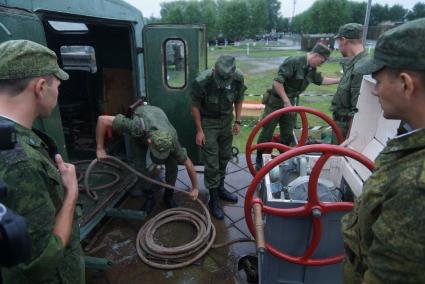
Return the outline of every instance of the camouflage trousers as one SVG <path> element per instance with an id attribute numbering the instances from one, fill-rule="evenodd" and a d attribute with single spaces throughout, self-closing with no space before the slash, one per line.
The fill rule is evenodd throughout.
<path id="1" fill-rule="evenodd" d="M 280 143 L 287 145 L 290 145 L 293 140 L 293 130 L 295 126 L 295 114 L 290 113 L 273 119 L 263 126 L 262 130 L 258 138 L 257 143 L 271 142 L 273 134 L 278 123 L 279 123 L 280 133 Z M 271 95 L 267 103 L 262 116 L 261 119 L 263 119 L 268 115 L 273 112 L 282 108 L 283 108 L 283 104 L 282 100 L 274 95 Z M 296 99 L 290 99 L 293 105 Z"/>
<path id="2" fill-rule="evenodd" d="M 208 118 L 202 118 L 202 126 L 205 137 L 205 143 L 202 148 L 202 156 L 205 167 L 204 174 L 204 179 L 205 187 L 208 189 L 218 188 L 220 184 L 220 180 L 225 177 L 226 169 L 228 161 L 231 159 L 232 153 L 232 144 L 233 136 L 231 131 L 232 123 L 232 116 L 222 119 Z"/>
<path id="3" fill-rule="evenodd" d="M 341 130 L 342 132 L 343 140 L 345 140 L 351 123 L 351 121 L 347 121 L 335 120 L 334 118 L 334 121 Z M 332 144 L 338 145 L 339 144 L 335 134 L 335 132 L 333 132 L 332 137 Z"/>

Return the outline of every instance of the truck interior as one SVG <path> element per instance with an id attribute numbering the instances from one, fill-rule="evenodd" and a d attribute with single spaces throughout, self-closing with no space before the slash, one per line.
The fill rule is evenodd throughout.
<path id="1" fill-rule="evenodd" d="M 47 46 L 58 54 L 59 60 L 62 67 L 70 76 L 69 80 L 62 82 L 58 102 L 66 144 L 70 160 L 76 160 L 86 157 L 92 157 L 96 148 L 95 141 L 95 133 L 97 117 L 102 114 L 114 115 L 118 113 L 125 113 L 128 107 L 136 100 L 136 77 L 133 58 L 134 54 L 131 31 L 131 25 L 127 23 L 89 20 L 85 21 L 70 19 L 59 19 L 49 16 L 42 19 L 46 35 Z"/>

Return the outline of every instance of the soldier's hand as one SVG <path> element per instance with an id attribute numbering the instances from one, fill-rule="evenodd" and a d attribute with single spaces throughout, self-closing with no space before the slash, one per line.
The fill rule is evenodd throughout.
<path id="1" fill-rule="evenodd" d="M 284 100 L 283 103 L 284 107 L 291 107 L 292 105 L 290 101 L 288 100 Z"/>
<path id="2" fill-rule="evenodd" d="M 96 151 L 97 159 L 100 160 L 105 159 L 106 155 L 106 151 L 103 149 L 97 149 Z"/>
<path id="3" fill-rule="evenodd" d="M 196 135 L 196 144 L 199 146 L 203 146 L 205 143 L 205 136 L 203 132 L 204 131 L 198 131 Z"/>
<path id="4" fill-rule="evenodd" d="M 196 200 L 198 196 L 199 192 L 199 189 L 197 188 L 192 188 L 191 193 L 190 191 L 190 196 L 192 200 Z"/>
<path id="5" fill-rule="evenodd" d="M 241 128 L 240 124 L 234 123 L 232 130 L 233 135 L 238 135 L 240 132 L 240 126 Z"/>
<path id="6" fill-rule="evenodd" d="M 55 161 L 57 165 L 65 191 L 66 196 L 72 197 L 73 198 L 77 198 L 78 196 L 78 182 L 76 176 L 76 172 L 75 167 L 74 165 L 69 163 L 65 163 L 62 158 L 61 155 L 57 154 L 55 156 Z"/>

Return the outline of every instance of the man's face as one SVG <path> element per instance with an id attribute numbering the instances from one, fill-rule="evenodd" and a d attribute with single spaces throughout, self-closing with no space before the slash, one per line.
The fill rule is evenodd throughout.
<path id="1" fill-rule="evenodd" d="M 313 55 L 310 60 L 309 65 L 314 68 L 322 65 L 326 60 L 323 56 L 317 53 L 312 53 Z"/>
<path id="2" fill-rule="evenodd" d="M 372 93 L 373 95 L 378 97 L 380 103 L 383 110 L 383 116 L 387 119 L 402 119 L 405 111 L 405 103 L 403 99 L 403 83 L 399 77 L 391 73 L 389 69 L 384 68 L 377 72 L 372 75 L 376 82 L 375 88 Z"/>
<path id="3" fill-rule="evenodd" d="M 43 117 L 48 117 L 51 113 L 54 108 L 57 104 L 58 95 L 59 91 L 59 86 L 62 82 L 54 76 L 52 76 L 50 80 L 45 82 L 42 90 L 43 94 L 42 100 L 40 102 L 40 116 Z"/>

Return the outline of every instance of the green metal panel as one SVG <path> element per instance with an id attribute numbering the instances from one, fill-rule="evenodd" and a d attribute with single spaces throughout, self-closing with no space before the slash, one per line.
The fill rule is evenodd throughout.
<path id="1" fill-rule="evenodd" d="M 195 126 L 191 114 L 191 106 L 189 93 L 191 83 L 196 77 L 198 73 L 206 68 L 206 46 L 205 35 L 206 30 L 204 25 L 165 25 L 155 24 L 145 26 L 143 30 L 143 39 L 145 66 L 146 88 L 148 100 L 151 105 L 157 106 L 164 110 L 170 121 L 176 129 L 178 133 L 180 142 L 187 149 L 189 156 L 195 164 L 200 164 L 200 159 L 199 150 L 195 143 Z M 174 88 L 170 87 L 166 68 L 167 64 L 166 59 L 167 54 L 166 43 L 171 40 L 175 40 L 184 43 L 184 62 L 185 84 L 179 88 Z"/>
<path id="2" fill-rule="evenodd" d="M 9 40 L 24 39 L 30 40 L 41 44 L 46 45 L 45 35 L 42 23 L 36 15 L 30 12 L 14 8 L 0 7 L 0 42 Z M 49 136 L 53 138 L 57 144 L 59 153 L 67 160 L 67 153 L 65 147 L 65 143 L 59 110 L 57 106 L 49 118 L 43 119 L 38 119 L 33 126 L 49 134 Z"/>
<path id="3" fill-rule="evenodd" d="M 121 0 L 66 0 L 62 1 L 58 0 L 0 0 L 0 5 L 21 8 L 33 12 L 35 12 L 41 16 L 44 14 L 55 15 L 59 17 L 70 18 L 87 18 L 85 17 L 100 19 L 124 21 L 132 22 L 134 31 L 135 44 L 137 48 L 142 48 L 142 30 L 144 23 L 142 12 L 125 1 Z M 143 64 L 143 54 L 139 53 L 137 57 L 137 67 L 136 72 L 138 72 L 139 87 L 137 90 L 138 95 L 145 96 L 145 88 Z"/>

